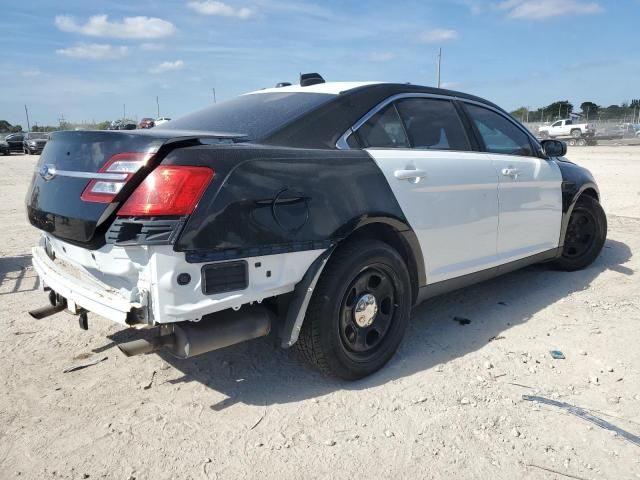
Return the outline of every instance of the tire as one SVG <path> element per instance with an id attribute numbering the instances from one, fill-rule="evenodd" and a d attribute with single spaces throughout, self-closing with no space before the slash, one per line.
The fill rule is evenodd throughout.
<path id="1" fill-rule="evenodd" d="M 607 220 L 605 212 L 599 202 L 594 198 L 583 195 L 578 200 L 571 215 L 565 239 L 562 256 L 553 262 L 553 266 L 559 270 L 572 271 L 584 269 L 593 263 L 600 253 L 604 245 L 607 234 Z"/>
<path id="2" fill-rule="evenodd" d="M 362 240 L 345 244 L 334 253 L 321 276 L 310 301 L 299 339 L 296 346 L 306 360 L 325 374 L 347 380 L 355 380 L 368 376 L 383 367 L 392 357 L 400 345 L 408 324 L 412 303 L 410 279 L 406 264 L 400 255 L 386 243 L 374 240 Z M 359 309 L 361 315 L 355 316 Z"/>
<path id="3" fill-rule="evenodd" d="M 582 135 L 582 134 L 581 130 L 577 129 L 575 129 L 571 131 L 571 136 L 576 139 L 580 138 Z"/>
<path id="4" fill-rule="evenodd" d="M 587 144 L 587 140 L 583 138 L 581 138 L 577 140 L 577 145 L 580 146 L 586 146 Z"/>
<path id="5" fill-rule="evenodd" d="M 576 146 L 576 140 L 574 138 L 570 138 L 572 139 L 569 139 L 568 144 L 570 146 Z"/>

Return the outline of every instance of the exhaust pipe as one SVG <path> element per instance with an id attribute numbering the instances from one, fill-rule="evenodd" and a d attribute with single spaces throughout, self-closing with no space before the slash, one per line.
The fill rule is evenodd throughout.
<path id="1" fill-rule="evenodd" d="M 199 322 L 183 322 L 160 327 L 160 335 L 149 340 L 142 339 L 117 345 L 125 355 L 129 356 L 154 352 L 165 347 L 176 357 L 184 359 L 253 339 L 266 336 L 270 333 L 272 321 L 272 313 L 264 307 L 260 306 L 244 307 L 239 311 L 227 310 L 212 315 L 209 319 L 205 318 Z"/>
<path id="2" fill-rule="evenodd" d="M 67 302 L 63 300 L 55 305 L 50 305 L 32 310 L 28 312 L 33 318 L 39 320 L 55 314 L 65 310 L 67 306 Z"/>

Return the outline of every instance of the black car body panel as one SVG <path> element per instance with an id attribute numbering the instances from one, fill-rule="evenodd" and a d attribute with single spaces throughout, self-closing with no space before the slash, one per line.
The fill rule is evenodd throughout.
<path id="1" fill-rule="evenodd" d="M 163 163 L 208 166 L 215 170 L 215 177 L 188 221 L 174 248 L 193 254 L 229 250 L 240 256 L 248 256 L 252 249 L 271 248 L 297 243 L 308 243 L 339 240 L 361 225 L 375 218 L 392 225 L 399 231 L 409 230 L 406 220 L 386 180 L 371 158 L 364 151 L 308 150 L 268 147 L 247 144 L 227 147 L 200 146 L 174 151 L 167 156 Z"/>
<path id="2" fill-rule="evenodd" d="M 573 163 L 563 158 L 557 158 L 556 162 L 561 172 L 563 180 L 562 185 L 562 206 L 563 212 L 561 233 L 559 247 L 563 246 L 570 217 L 576 203 L 581 195 L 586 194 L 592 196 L 598 201 L 600 194 L 595 179 L 589 170 Z"/>

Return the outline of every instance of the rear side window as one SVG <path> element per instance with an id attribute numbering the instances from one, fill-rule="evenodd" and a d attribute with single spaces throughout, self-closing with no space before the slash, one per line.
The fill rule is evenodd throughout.
<path id="1" fill-rule="evenodd" d="M 410 146 L 402 121 L 394 105 L 392 103 L 374 115 L 364 124 L 358 129 L 357 133 L 363 148 L 409 148 Z"/>
<path id="2" fill-rule="evenodd" d="M 418 149 L 450 150 L 463 151 L 470 151 L 470 144 L 464 128 L 456 110 L 452 102 L 446 100 L 419 98 L 412 98 L 398 101 L 396 105 L 405 126 L 412 147 Z"/>
<path id="3" fill-rule="evenodd" d="M 472 120 L 477 128 L 488 152 L 502 154 L 525 156 L 534 156 L 529 137 L 513 123 L 502 116 L 488 109 L 474 105 L 467 104 L 466 107 Z"/>

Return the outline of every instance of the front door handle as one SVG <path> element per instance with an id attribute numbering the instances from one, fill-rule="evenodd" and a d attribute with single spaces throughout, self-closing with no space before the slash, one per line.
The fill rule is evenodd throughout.
<path id="1" fill-rule="evenodd" d="M 516 168 L 510 167 L 502 170 L 502 175 L 510 177 L 515 178 L 518 176 L 519 172 L 520 171 Z"/>
<path id="2" fill-rule="evenodd" d="M 407 170 L 396 170 L 394 173 L 394 177 L 399 180 L 408 180 L 415 183 L 419 182 L 422 178 L 426 177 L 426 172 L 422 170 L 414 169 L 409 169 Z"/>

